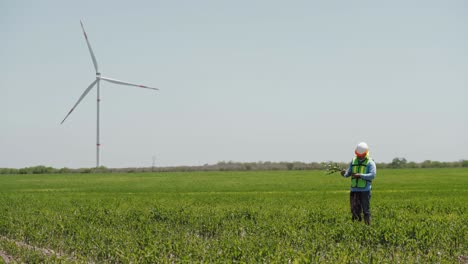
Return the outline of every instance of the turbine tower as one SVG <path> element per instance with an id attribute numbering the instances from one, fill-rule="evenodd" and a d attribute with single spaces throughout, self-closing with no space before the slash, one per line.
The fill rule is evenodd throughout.
<path id="1" fill-rule="evenodd" d="M 96 114 L 97 119 L 96 138 L 96 167 L 100 167 L 100 81 L 103 80 L 112 83 L 122 85 L 132 86 L 142 88 L 156 90 L 160 89 L 141 85 L 135 84 L 101 76 L 96 58 L 90 44 L 85 30 L 82 22 L 80 20 L 82 30 L 90 53 L 91 57 L 96 73 L 96 78 L 88 87 L 79 98 L 78 100 L 65 117 L 62 121 L 61 124 L 65 123 L 64 122 L 73 111 L 94 86 L 97 86 L 97 116 Z"/>

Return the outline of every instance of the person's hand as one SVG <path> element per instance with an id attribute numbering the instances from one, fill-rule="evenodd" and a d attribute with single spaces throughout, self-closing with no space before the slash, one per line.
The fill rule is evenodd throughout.
<path id="1" fill-rule="evenodd" d="M 355 179 L 358 179 L 362 176 L 358 173 L 355 173 L 352 175 Z"/>
<path id="2" fill-rule="evenodd" d="M 342 176 L 344 176 L 346 172 L 346 170 L 342 169 L 344 170 L 340 170 L 342 171 L 340 172 Z"/>

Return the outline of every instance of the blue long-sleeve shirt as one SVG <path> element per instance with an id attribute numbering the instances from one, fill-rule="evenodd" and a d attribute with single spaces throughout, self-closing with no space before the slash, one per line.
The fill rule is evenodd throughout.
<path id="1" fill-rule="evenodd" d="M 377 171 L 375 162 L 371 159 L 369 157 L 369 160 L 366 167 L 366 172 L 362 174 L 360 174 L 362 179 L 368 181 L 368 185 L 364 188 L 351 187 L 351 192 L 357 192 L 370 191 L 372 188 L 372 180 L 375 178 Z M 351 176 L 352 174 L 352 166 L 353 162 L 351 161 L 348 168 L 345 173 L 343 177 L 347 178 Z"/>

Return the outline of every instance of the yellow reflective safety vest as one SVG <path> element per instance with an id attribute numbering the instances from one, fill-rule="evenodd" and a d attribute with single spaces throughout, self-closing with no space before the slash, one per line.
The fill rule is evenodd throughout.
<path id="1" fill-rule="evenodd" d="M 368 156 L 362 161 L 361 161 L 356 157 L 355 156 L 352 162 L 352 173 L 354 173 L 365 174 L 366 172 L 367 165 L 370 159 Z M 359 178 L 359 179 L 352 178 L 351 181 L 351 187 L 354 188 L 366 188 L 367 184 L 367 181 L 363 179 Z"/>

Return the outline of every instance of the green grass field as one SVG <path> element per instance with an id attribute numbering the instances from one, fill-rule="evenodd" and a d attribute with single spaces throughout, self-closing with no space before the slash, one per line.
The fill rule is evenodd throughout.
<path id="1" fill-rule="evenodd" d="M 189 172 L 181 173 L 31 175 L 0 175 L 0 251 L 12 257 L 14 261 L 31 263 L 40 262 L 152 263 L 179 262 L 241 262 L 252 263 L 265 262 L 286 263 L 291 262 L 370 263 L 455 263 L 468 257 L 468 169 L 424 169 L 380 170 L 374 182 L 371 203 L 373 222 L 371 226 L 351 221 L 349 206 L 349 181 L 336 174 L 327 176 L 321 171 Z"/>

